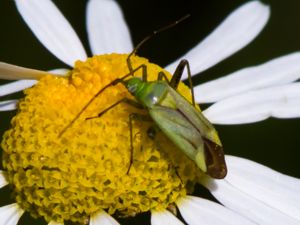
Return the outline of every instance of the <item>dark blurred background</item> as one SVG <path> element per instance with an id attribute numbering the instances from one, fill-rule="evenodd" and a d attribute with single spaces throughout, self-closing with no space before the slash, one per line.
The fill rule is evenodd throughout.
<path id="1" fill-rule="evenodd" d="M 139 54 L 162 66 L 166 65 L 193 47 L 207 35 L 233 10 L 246 1 L 240 0 L 223 1 L 219 0 L 171 0 L 160 1 L 156 0 L 132 0 L 130 1 L 118 1 L 123 9 L 125 18 L 129 26 L 134 44 L 136 44 L 144 37 L 152 31 L 175 20 L 188 13 L 192 15 L 190 19 L 175 28 L 160 35 L 142 47 Z M 245 157 L 263 164 L 283 173 L 300 178 L 300 140 L 299 135 L 300 119 L 288 119 L 284 120 L 274 119 L 269 119 L 262 122 L 253 124 L 233 126 L 217 126 L 227 154 Z M 272 0 L 264 2 L 271 6 L 271 18 L 263 31 L 253 42 L 237 53 L 214 67 L 195 77 L 193 81 L 197 84 L 228 74 L 241 68 L 260 64 L 271 59 L 300 50 L 300 0 L 289 0 L 281 1 Z M 22 66 L 45 70 L 56 68 L 65 68 L 66 66 L 52 55 L 38 42 L 19 15 L 12 0 L 0 0 L 0 61 L 6 62 Z M 83 43 L 88 53 L 90 53 L 85 26 L 85 0 L 67 0 L 61 1 L 54 1 L 73 26 Z M 0 136 L 9 126 L 9 121 L 15 112 L 0 112 L 1 117 Z M 4 200 L 5 190 L 0 192 L 0 205 L 9 200 Z M 134 224 L 136 220 L 129 220 L 121 223 Z M 41 224 L 40 221 L 31 221 L 30 224 Z M 21 97 L 22 93 L 8 97 Z M 20 222 L 26 225 L 27 217 Z M 2 85 L 7 81 L 1 81 Z"/>

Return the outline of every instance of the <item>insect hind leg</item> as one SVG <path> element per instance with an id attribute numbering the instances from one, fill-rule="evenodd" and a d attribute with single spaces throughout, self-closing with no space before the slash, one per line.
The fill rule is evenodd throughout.
<path id="1" fill-rule="evenodd" d="M 133 149 L 134 151 L 133 142 L 133 120 L 138 120 L 143 122 L 146 121 L 152 121 L 150 117 L 151 116 L 135 113 L 131 113 L 129 116 L 129 120 L 130 138 L 130 160 L 128 169 L 126 174 L 128 175 L 130 171 L 130 169 L 133 163 Z"/>
<path id="2" fill-rule="evenodd" d="M 176 68 L 176 69 L 169 84 L 172 88 L 177 89 L 178 86 L 182 76 L 183 72 L 186 66 L 188 75 L 189 86 L 191 90 L 192 98 L 192 102 L 193 106 L 195 106 L 195 102 L 194 91 L 191 77 L 191 73 L 190 66 L 188 60 L 184 59 L 180 61 L 180 62 Z"/>
<path id="3" fill-rule="evenodd" d="M 158 144 L 155 141 L 156 136 L 159 131 L 160 131 L 158 127 L 157 126 L 151 125 L 147 130 L 147 134 L 149 138 L 153 140 L 155 144 Z M 176 175 L 179 179 L 182 185 L 184 185 L 184 183 L 182 179 L 179 174 L 178 169 L 180 167 L 173 165 L 172 161 L 169 166 L 171 168 L 173 168 Z M 160 148 L 156 145 L 157 148 L 159 149 Z"/>

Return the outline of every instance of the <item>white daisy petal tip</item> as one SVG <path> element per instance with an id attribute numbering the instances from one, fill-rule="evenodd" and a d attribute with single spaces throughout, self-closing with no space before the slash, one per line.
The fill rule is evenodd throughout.
<path id="1" fill-rule="evenodd" d="M 163 210 L 161 211 L 151 211 L 151 225 L 184 225 L 181 221 L 170 212 L 167 210 Z"/>
<path id="2" fill-rule="evenodd" d="M 194 89 L 195 94 L 195 98 L 198 103 L 210 103 L 218 101 L 244 92 L 273 86 L 286 84 L 298 80 L 300 77 L 300 63 L 299 65 L 300 57 L 300 52 L 295 52 L 290 54 L 273 59 L 260 65 L 244 68 L 233 73 L 215 80 L 198 85 Z"/>
<path id="3" fill-rule="evenodd" d="M 17 109 L 18 100 L 14 99 L 16 100 L 12 100 L 2 101 L 0 103 L 0 111 L 12 111 Z"/>
<path id="4" fill-rule="evenodd" d="M 190 62 L 191 68 L 191 72 L 195 74 L 199 73 L 211 67 L 235 53 L 250 43 L 262 30 L 265 26 L 270 16 L 270 7 L 258 1 L 251 1 L 241 6 L 231 13 L 216 29 L 194 48 L 174 62 L 165 68 L 172 73 L 174 72 L 176 67 L 181 59 L 186 59 Z M 182 78 L 187 78 L 187 73 L 185 73 Z"/>
<path id="5" fill-rule="evenodd" d="M 230 97 L 215 103 L 202 112 L 209 120 L 209 121 L 215 124 L 242 124 L 258 122 L 266 119 L 270 117 L 281 118 L 296 118 L 300 117 L 300 82 L 297 82 L 280 86 L 269 87 L 251 91 L 235 96 Z"/>
<path id="6" fill-rule="evenodd" d="M 0 225 L 17 225 L 18 222 L 22 215 L 23 215 L 24 211 L 18 206 L 19 205 L 15 203 L 13 204 L 12 204 L 0 207 Z"/>
<path id="7" fill-rule="evenodd" d="M 124 19 L 122 11 L 116 1 L 112 0 L 89 0 L 87 7 L 87 26 L 88 36 L 91 47 L 93 54 L 101 54 L 117 52 L 118 53 L 127 53 L 132 52 L 133 46 L 129 30 Z"/>
<path id="8" fill-rule="evenodd" d="M 1 85 L 0 86 L 0 97 L 3 96 L 18 92 L 30 87 L 31 87 L 38 81 L 34 80 L 21 80 L 19 81 L 11 82 L 7 84 Z M 1 102 L 0 104 L 1 106 Z"/>
<path id="9" fill-rule="evenodd" d="M 182 216 L 187 223 L 187 224 L 192 225 L 204 224 L 207 225 L 230 225 L 235 224 L 252 225 L 256 224 L 249 220 L 230 210 L 221 205 L 211 201 L 197 197 L 189 196 L 181 199 L 176 203 L 180 211 Z"/>
<path id="10" fill-rule="evenodd" d="M 38 79 L 42 77 L 42 76 L 49 75 L 49 73 L 44 71 L 33 69 L 23 67 L 3 62 L 0 62 L 0 79 L 12 80 L 31 79 L 37 80 Z"/>
<path id="11" fill-rule="evenodd" d="M 0 169 L 0 188 L 1 188 L 7 185 L 8 183 L 6 177 L 5 171 L 1 171 Z"/>
<path id="12" fill-rule="evenodd" d="M 69 23 L 61 13 L 52 1 L 48 0 L 33 0 L 29 1 L 19 0 L 15 0 L 16 5 L 19 12 L 24 20 L 32 31 L 43 45 L 54 55 L 59 59 L 68 65 L 73 67 L 76 60 L 85 60 L 87 56 L 83 47 L 78 37 L 73 29 Z"/>
<path id="13" fill-rule="evenodd" d="M 66 76 L 70 71 L 69 69 L 61 68 L 57 69 L 53 69 L 48 71 L 50 73 L 57 76 Z"/>
<path id="14" fill-rule="evenodd" d="M 114 218 L 104 211 L 101 211 L 97 213 L 92 216 L 91 216 L 89 225 L 119 225 L 119 224 Z"/>
<path id="15" fill-rule="evenodd" d="M 300 199 L 299 195 L 300 185 L 300 179 L 295 178 L 282 174 L 262 165 L 247 159 L 231 156 L 226 156 L 226 160 L 228 168 L 228 176 L 223 180 L 211 180 L 201 183 L 207 187 L 210 191 L 223 205 L 258 224 L 273 225 L 275 220 L 277 225 L 294 224 L 300 224 Z"/>

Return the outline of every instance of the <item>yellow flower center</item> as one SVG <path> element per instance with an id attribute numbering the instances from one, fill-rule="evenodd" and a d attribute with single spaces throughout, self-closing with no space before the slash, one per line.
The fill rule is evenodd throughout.
<path id="1" fill-rule="evenodd" d="M 25 90 L 26 97 L 20 101 L 17 115 L 11 120 L 12 127 L 4 135 L 2 143 L 3 153 L 3 166 L 7 172 L 9 181 L 14 192 L 15 199 L 21 207 L 35 217 L 43 216 L 48 221 L 53 220 L 57 222 L 61 222 L 69 220 L 83 223 L 90 215 L 104 209 L 110 214 L 117 214 L 121 216 L 133 216 L 138 213 L 147 211 L 164 209 L 181 197 L 193 191 L 194 185 L 201 175 L 195 165 L 162 134 L 158 133 L 154 140 L 148 137 L 147 131 L 154 123 L 137 120 L 133 121 L 133 162 L 127 175 L 127 171 L 130 165 L 130 143 L 129 114 L 134 113 L 147 114 L 146 110 L 137 109 L 125 104 L 120 104 L 98 118 L 87 120 L 85 118 L 96 116 L 102 111 L 124 97 L 133 98 L 121 83 L 106 89 L 60 137 L 59 133 L 66 127 L 85 105 L 100 89 L 113 80 L 122 76 L 129 72 L 126 61 L 128 55 L 112 54 L 91 57 L 85 62 L 77 61 L 74 69 L 65 77 L 45 76 L 32 88 Z M 156 65 L 149 63 L 146 59 L 135 56 L 132 58 L 133 69 L 142 64 L 147 65 L 148 80 L 156 80 L 159 71 L 163 71 L 169 76 L 171 75 Z M 177 89 L 187 100 L 191 98 L 189 89 L 181 83 Z M 141 70 L 134 75 L 141 76 Z"/>

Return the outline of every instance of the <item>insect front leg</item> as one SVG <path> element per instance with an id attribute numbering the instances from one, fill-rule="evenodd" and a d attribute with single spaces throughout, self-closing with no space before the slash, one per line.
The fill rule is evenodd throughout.
<path id="1" fill-rule="evenodd" d="M 186 60 L 184 59 L 180 61 L 180 62 L 176 68 L 175 72 L 174 73 L 170 82 L 169 83 L 170 86 L 176 90 L 178 86 L 180 81 L 185 67 L 187 68 L 188 77 L 189 85 L 191 90 L 192 98 L 192 103 L 195 107 L 195 102 L 193 86 L 191 76 L 191 72 L 189 62 Z"/>
<path id="2" fill-rule="evenodd" d="M 58 137 L 60 137 L 65 133 L 67 129 L 71 127 L 74 123 L 82 114 L 95 99 L 103 92 L 108 88 L 112 86 L 114 86 L 120 83 L 123 83 L 125 78 L 126 78 L 129 76 L 135 75 L 134 74 L 135 72 L 141 69 L 142 69 L 143 73 L 143 74 L 147 74 L 146 69 L 146 65 L 143 64 L 134 69 L 132 69 L 132 65 L 130 68 L 129 66 L 130 73 L 127 74 L 120 78 L 118 78 L 112 81 L 106 85 L 95 94 L 84 106 L 79 112 L 65 128 L 59 133 Z M 128 61 L 129 63 L 131 62 L 129 61 Z M 93 116 L 92 118 L 94 118 Z"/>
<path id="3" fill-rule="evenodd" d="M 147 82 L 147 66 L 145 64 L 141 64 L 140 66 L 135 69 L 133 69 L 131 59 L 130 61 L 130 57 L 131 57 L 133 53 L 131 53 L 127 58 L 127 65 L 130 72 L 128 73 L 131 74 L 133 77 L 134 75 L 134 74 L 137 70 L 142 69 L 142 80 L 145 82 Z"/>
<path id="4" fill-rule="evenodd" d="M 119 104 L 121 103 L 125 103 L 139 109 L 143 109 L 144 108 L 143 105 L 131 99 L 125 97 L 118 101 L 113 104 L 107 108 L 102 111 L 96 116 L 86 118 L 86 120 L 102 117 L 101 116 L 104 114 L 115 107 Z"/>

